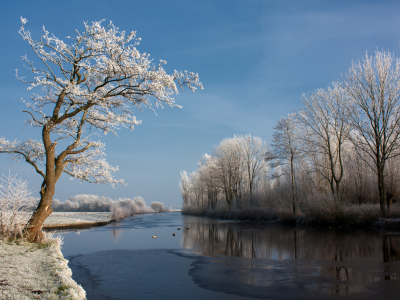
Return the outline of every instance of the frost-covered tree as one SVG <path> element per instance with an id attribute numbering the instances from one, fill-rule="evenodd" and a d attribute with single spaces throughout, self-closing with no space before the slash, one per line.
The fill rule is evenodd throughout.
<path id="1" fill-rule="evenodd" d="M 225 196 L 225 198 L 230 210 L 235 199 L 238 207 L 241 196 L 241 187 L 243 179 L 243 159 L 240 146 L 240 140 L 236 135 L 232 138 L 228 138 L 223 140 L 218 146 L 214 148 L 213 155 L 216 159 L 216 163 L 222 183 L 223 189 Z"/>
<path id="2" fill-rule="evenodd" d="M 210 155 L 205 154 L 199 162 L 199 170 L 198 170 L 202 184 L 204 185 L 207 192 L 208 207 L 215 209 L 221 189 L 221 182 L 220 173 L 218 169 L 216 158 Z"/>
<path id="3" fill-rule="evenodd" d="M 292 203 L 293 215 L 297 214 L 296 213 L 296 203 L 295 180 L 295 163 L 299 158 L 300 154 L 299 137 L 299 131 L 295 124 L 296 114 L 292 113 L 286 118 L 282 118 L 274 128 L 276 130 L 273 134 L 272 148 L 266 153 L 266 160 L 272 162 L 272 166 L 275 167 L 281 165 L 285 165 L 290 167 L 290 172 L 292 195 Z"/>
<path id="4" fill-rule="evenodd" d="M 370 160 L 365 160 L 376 173 L 378 180 L 378 188 L 381 212 L 386 215 L 386 208 L 390 211 L 390 202 L 386 203 L 385 182 L 385 170 L 388 160 L 400 154 L 400 60 L 394 59 L 391 53 L 386 52 L 376 51 L 374 58 L 370 57 L 366 55 L 362 62 L 357 62 L 353 63 L 348 72 L 343 77 L 343 82 L 340 83 L 352 101 L 353 106 L 351 106 L 349 122 L 354 129 L 352 133 L 351 138 L 356 150 L 360 152 L 361 157 L 369 156 Z M 368 163 L 371 159 L 372 164 Z"/>
<path id="5" fill-rule="evenodd" d="M 343 157 L 345 152 L 345 148 L 349 141 L 349 135 L 351 127 L 348 123 L 348 111 L 345 106 L 348 98 L 344 90 L 334 83 L 334 86 L 326 89 L 320 89 L 308 94 L 304 94 L 302 98 L 304 107 L 297 115 L 297 119 L 302 123 L 309 133 L 300 139 L 308 146 L 307 151 L 314 156 L 322 156 L 322 161 L 314 160 L 316 168 L 319 172 L 328 182 L 330 186 L 332 194 L 338 202 L 340 199 L 340 184 L 344 176 L 344 162 Z"/>
<path id="6" fill-rule="evenodd" d="M 190 200 L 191 181 L 190 180 L 189 176 L 186 171 L 182 171 L 181 173 L 180 171 L 180 179 L 179 186 L 182 194 L 182 198 L 185 205 L 188 205 Z"/>
<path id="7" fill-rule="evenodd" d="M 173 95 L 178 93 L 178 86 L 182 88 L 186 86 L 193 91 L 198 87 L 202 88 L 197 74 L 185 71 L 167 74 L 163 67 L 166 62 L 162 60 L 157 64 L 152 63 L 148 54 L 138 52 L 137 47 L 141 38 L 136 38 L 136 33 L 132 32 L 127 35 L 111 23 L 103 28 L 102 22 L 84 23 L 85 28 L 83 32 L 76 31 L 76 37 L 66 37 L 67 42 L 52 35 L 43 26 L 43 34 L 37 41 L 32 37 L 30 32 L 25 29 L 26 19 L 21 18 L 22 25 L 19 33 L 29 44 L 39 60 L 39 64 L 35 64 L 25 56 L 26 68 L 34 74 L 33 80 L 28 81 L 16 74 L 18 79 L 29 85 L 28 90 L 41 87 L 41 92 L 33 95 L 30 101 L 26 101 L 27 111 L 30 117 L 27 121 L 28 125 L 41 128 L 41 140 L 10 141 L 0 137 L 0 153 L 10 153 L 13 159 L 22 159 L 29 163 L 43 179 L 40 191 L 40 202 L 28 223 L 26 231 L 30 241 L 40 241 L 43 236 L 41 229 L 43 223 L 52 211 L 51 207 L 56 184 L 63 172 L 73 177 L 90 182 L 115 185 L 124 181 L 114 179 L 112 173 L 119 168 L 110 166 L 104 158 L 104 144 L 92 139 L 94 131 L 115 134 L 122 127 L 132 129 L 141 122 L 136 119 L 132 109 L 137 108 L 167 105 L 173 107 L 180 107 L 174 103 Z"/>
<path id="8" fill-rule="evenodd" d="M 250 200 L 251 205 L 253 205 L 253 191 L 256 178 L 263 172 L 266 172 L 265 155 L 268 150 L 266 143 L 259 137 L 250 134 L 239 137 L 240 142 L 243 161 L 247 179 L 248 183 Z"/>

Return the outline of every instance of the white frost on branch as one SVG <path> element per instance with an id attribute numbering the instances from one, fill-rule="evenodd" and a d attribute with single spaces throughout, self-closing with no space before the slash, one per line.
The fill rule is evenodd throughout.
<path id="1" fill-rule="evenodd" d="M 81 153 L 75 155 L 71 155 L 65 162 L 65 172 L 74 177 L 86 181 L 94 183 L 99 183 L 103 184 L 110 183 L 113 188 L 117 184 L 124 184 L 124 180 L 117 180 L 112 177 L 112 173 L 118 171 L 118 166 L 114 167 L 108 164 L 104 157 L 106 156 L 104 152 L 104 144 L 99 142 L 95 143 L 90 143 L 95 147 Z"/>
<path id="2" fill-rule="evenodd" d="M 26 160 L 34 163 L 39 166 L 43 164 L 45 158 L 45 154 L 43 144 L 40 142 L 35 140 L 29 139 L 26 141 L 16 141 L 18 140 L 10 141 L 2 137 L 0 137 L 0 153 L 8 153 L 12 155 L 11 158 L 14 160 L 19 161 L 22 157 Z"/>
<path id="3" fill-rule="evenodd" d="M 137 48 L 141 39 L 136 37 L 136 32 L 127 33 L 120 31 L 111 21 L 106 27 L 101 26 L 104 20 L 85 24 L 83 33 L 76 30 L 76 37 L 67 37 L 67 43 L 53 35 L 43 27 L 43 35 L 37 40 L 33 39 L 30 31 L 25 29 L 26 19 L 21 17 L 21 27 L 19 33 L 29 43 L 40 62 L 34 64 L 26 55 L 22 57 L 26 69 L 34 74 L 32 80 L 27 80 L 16 72 L 17 79 L 29 85 L 28 90 L 40 88 L 42 92 L 33 94 L 30 100 L 22 100 L 26 105 L 29 116 L 26 122 L 28 126 L 41 127 L 43 141 L 11 142 L 0 137 L 0 153 L 11 153 L 13 159 L 26 159 L 44 179 L 41 190 L 46 192 L 46 186 L 55 184 L 61 173 L 65 172 L 78 179 L 98 183 L 123 184 L 123 180 L 115 180 L 111 175 L 119 168 L 110 166 L 105 159 L 104 144 L 92 141 L 88 138 L 99 131 L 104 134 L 111 133 L 117 137 L 117 130 L 124 128 L 132 129 L 141 122 L 134 114 L 134 109 L 151 108 L 164 106 L 179 107 L 172 96 L 178 93 L 178 88 L 188 87 L 192 92 L 203 87 L 197 73 L 176 71 L 168 75 L 163 67 L 166 61 L 160 60 L 157 65 L 149 58 L 149 54 L 139 52 Z M 56 153 L 55 149 L 60 140 L 68 146 L 63 151 Z M 46 162 L 46 172 L 40 169 Z"/>
<path id="4" fill-rule="evenodd" d="M 203 88 L 197 73 L 176 71 L 171 75 L 167 74 L 163 67 L 166 62 L 162 60 L 158 65 L 154 65 L 148 54 L 139 52 L 136 47 L 140 39 L 136 38 L 136 33 L 132 32 L 127 36 L 111 23 L 106 27 L 101 26 L 102 21 L 94 22 L 90 25 L 86 24 L 84 33 L 78 33 L 73 44 L 66 44 L 43 28 L 44 33 L 38 42 L 33 40 L 29 31 L 25 30 L 25 19 L 20 30 L 22 37 L 27 40 L 43 64 L 42 68 L 36 68 L 26 56 L 22 59 L 27 63 L 26 67 L 36 75 L 33 81 L 27 82 L 17 74 L 18 79 L 30 84 L 28 90 L 38 87 L 42 87 L 43 95 L 33 95 L 31 103 L 26 104 L 32 111 L 38 114 L 40 118 L 32 118 L 31 125 L 42 126 L 50 116 L 46 116 L 43 112 L 43 108 L 49 104 L 57 104 L 59 95 L 63 94 L 65 98 L 59 113 L 60 116 L 67 116 L 88 106 L 86 119 L 89 124 L 107 133 L 111 132 L 116 135 L 116 130 L 121 126 L 131 129 L 140 122 L 133 115 L 132 106 L 141 109 L 142 106 L 151 107 L 150 95 L 154 97 L 156 107 L 166 105 L 173 107 L 179 107 L 172 96 L 178 93 L 177 83 L 180 88 L 186 86 L 193 91 L 198 87 Z M 73 129 L 63 122 L 53 125 L 52 131 L 64 131 L 74 135 Z M 80 119 L 79 114 L 69 117 L 76 121 Z M 60 70 L 57 74 L 53 69 Z"/>

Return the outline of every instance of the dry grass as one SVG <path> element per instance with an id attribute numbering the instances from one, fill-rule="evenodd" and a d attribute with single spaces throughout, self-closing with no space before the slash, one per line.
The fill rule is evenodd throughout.
<path id="1" fill-rule="evenodd" d="M 326 199 L 317 203 L 314 201 L 303 202 L 295 218 L 291 209 L 285 209 L 277 207 L 273 208 L 251 208 L 247 207 L 239 209 L 234 209 L 230 210 L 225 206 L 220 206 L 213 210 L 205 208 L 187 206 L 182 208 L 182 214 L 202 216 L 223 219 L 233 219 L 255 221 L 264 221 L 286 223 L 296 223 L 305 225 L 322 226 L 373 226 L 400 227 L 400 204 L 393 204 L 390 214 L 383 218 L 381 216 L 379 204 L 343 205 Z"/>
<path id="2" fill-rule="evenodd" d="M 72 273 L 67 264 L 69 262 L 64 259 L 60 250 L 61 240 L 62 239 L 47 235 L 46 240 L 40 244 L 34 244 L 18 239 L 9 238 L 6 240 L 0 240 L 0 299 L 86 299 L 86 294 L 82 287 L 75 282 L 71 277 Z"/>

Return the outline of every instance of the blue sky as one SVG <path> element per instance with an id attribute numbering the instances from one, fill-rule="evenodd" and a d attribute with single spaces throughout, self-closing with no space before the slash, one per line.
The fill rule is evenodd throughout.
<path id="1" fill-rule="evenodd" d="M 105 142 L 108 161 L 121 169 L 114 176 L 124 178 L 128 185 L 113 188 L 68 180 L 67 174 L 58 182 L 55 198 L 65 200 L 77 194 L 93 194 L 112 198 L 142 196 L 146 202 L 161 201 L 167 206 L 181 206 L 181 199 L 178 183 L 180 170 L 194 171 L 197 167 L 197 161 L 204 153 L 208 153 L 224 138 L 238 134 L 252 133 L 270 141 L 276 121 L 301 106 L 301 94 L 326 86 L 348 70 L 352 61 L 361 60 L 366 53 L 373 54 L 376 49 L 390 50 L 397 58 L 400 51 L 400 1 L 308 1 L 228 0 L 192 1 L 188 0 L 106 1 L 57 1 L 39 0 L 35 1 L 8 1 L 2 4 L 0 15 L 1 32 L 0 63 L 0 135 L 11 140 L 40 139 L 40 132 L 34 129 L 24 130 L 24 105 L 15 99 L 30 98 L 26 87 L 15 79 L 15 69 L 24 67 L 20 57 L 25 54 L 35 61 L 34 54 L 18 33 L 21 15 L 29 21 L 26 26 L 35 38 L 40 35 L 42 26 L 60 38 L 73 35 L 75 29 L 83 30 L 83 21 L 111 20 L 122 30 L 129 31 L 134 30 L 142 40 L 139 50 L 150 54 L 156 63 L 160 58 L 167 61 L 166 69 L 171 72 L 175 69 L 197 72 L 205 88 L 193 94 L 186 90 L 175 97 L 182 109 L 165 108 L 157 111 L 157 116 L 151 111 L 136 112 L 136 117 L 144 122 L 132 131 L 121 130 L 118 138 L 107 136 L 101 139 Z M 0 174 L 17 173 L 29 182 L 37 198 L 41 181 L 39 176 L 24 162 L 13 163 L 4 156 L 0 160 Z"/>

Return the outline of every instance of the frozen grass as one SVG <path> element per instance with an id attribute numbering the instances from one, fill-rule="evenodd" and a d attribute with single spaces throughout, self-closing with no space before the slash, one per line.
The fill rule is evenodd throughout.
<path id="1" fill-rule="evenodd" d="M 51 240 L 48 236 L 48 240 L 41 244 L 34 244 L 19 240 L 0 240 L 0 299 L 86 299 L 86 293 L 81 286 L 76 283 L 71 277 L 72 273 L 60 250 L 60 239 Z"/>
<path id="2" fill-rule="evenodd" d="M 76 223 L 82 224 L 86 223 L 105 222 L 110 221 L 111 213 L 109 212 L 54 212 L 44 221 L 44 226 L 64 225 L 69 224 L 78 224 Z"/>
<path id="3" fill-rule="evenodd" d="M 194 215 L 212 217 L 212 218 L 227 219 L 249 220 L 252 221 L 270 221 L 291 222 L 295 222 L 291 212 L 289 211 L 278 209 L 280 210 L 274 210 L 263 208 L 248 208 L 234 209 L 230 210 L 225 207 L 219 207 L 213 210 L 205 208 L 193 207 L 186 207 L 188 206 L 182 208 L 182 214 Z"/>
<path id="4" fill-rule="evenodd" d="M 205 216 L 222 219 L 233 219 L 257 221 L 269 221 L 285 223 L 294 223 L 306 225 L 329 226 L 380 226 L 396 228 L 400 228 L 400 204 L 397 203 L 392 205 L 392 209 L 390 214 L 384 218 L 381 217 L 379 205 L 375 204 L 349 205 L 338 205 L 332 202 L 321 202 L 317 205 L 310 203 L 307 205 L 303 204 L 301 211 L 297 213 L 295 219 L 291 210 L 277 207 L 273 208 L 245 208 L 229 210 L 227 207 L 221 206 L 213 210 L 207 208 L 187 206 L 182 208 L 182 214 Z"/>
<path id="5" fill-rule="evenodd" d="M 43 228 L 46 229 L 46 227 L 68 226 L 82 225 L 89 224 L 94 226 L 96 222 L 97 223 L 101 223 L 104 225 L 105 222 L 111 222 L 111 212 L 53 212 L 44 222 Z M 25 214 L 19 218 L 20 222 L 19 224 L 22 229 L 30 217 L 30 214 Z"/>

